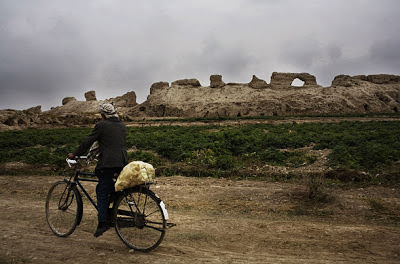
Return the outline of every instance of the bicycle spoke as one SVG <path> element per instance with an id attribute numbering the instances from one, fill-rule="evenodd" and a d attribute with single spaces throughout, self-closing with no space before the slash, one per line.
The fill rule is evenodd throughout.
<path id="1" fill-rule="evenodd" d="M 69 210 L 67 211 L 61 211 L 61 213 L 67 214 L 76 215 L 77 211 L 75 210 Z"/>
<path id="2" fill-rule="evenodd" d="M 166 228 L 166 222 L 162 210 L 154 193 L 147 188 L 137 187 L 126 192 L 124 198 L 120 198 L 116 204 L 117 208 L 116 222 L 115 227 L 118 235 L 127 246 L 136 250 L 143 251 L 148 251 L 157 247 L 161 242 L 165 234 Z"/>
<path id="3" fill-rule="evenodd" d="M 140 191 L 138 194 L 137 204 L 135 203 L 136 208 L 139 213 L 141 213 L 140 209 L 138 207 L 140 204 L 141 197 L 142 193 Z"/>
<path id="4" fill-rule="evenodd" d="M 163 225 L 163 223 L 162 222 L 158 222 L 152 221 L 147 220 L 146 223 L 147 225 L 147 223 L 159 225 Z"/>
<path id="5" fill-rule="evenodd" d="M 132 197 L 128 200 L 132 200 L 130 201 L 127 200 L 129 199 L 125 199 L 125 201 L 128 205 L 131 211 L 133 212 L 132 208 L 131 207 L 132 204 L 134 204 L 136 208 L 136 209 L 140 214 L 140 209 L 139 209 L 137 204 L 139 204 L 140 197 L 139 199 L 138 197 L 138 203 L 135 202 L 135 198 L 131 196 Z"/>
<path id="6" fill-rule="evenodd" d="M 130 216 L 134 216 L 135 214 L 135 212 L 131 211 L 118 209 L 118 210 L 117 214 L 119 215 Z"/>
<path id="7" fill-rule="evenodd" d="M 147 193 L 145 196 L 144 207 L 143 205 L 143 210 L 142 214 L 146 215 L 145 214 L 146 206 L 148 198 L 148 197 Z"/>
<path id="8" fill-rule="evenodd" d="M 79 223 L 82 211 L 80 211 L 82 204 L 79 194 L 75 188 L 71 188 L 70 184 L 64 181 L 61 181 L 54 184 L 50 189 L 46 199 L 46 219 L 48 223 L 51 230 L 58 236 L 67 236 L 73 232 Z"/>
<path id="9" fill-rule="evenodd" d="M 158 208 L 156 209 L 151 213 L 146 215 L 146 217 L 148 217 L 158 212 L 159 212 Z"/>
<path id="10" fill-rule="evenodd" d="M 166 230 L 158 228 L 148 225 L 146 225 L 144 226 L 155 230 L 160 232 L 164 232 Z"/>

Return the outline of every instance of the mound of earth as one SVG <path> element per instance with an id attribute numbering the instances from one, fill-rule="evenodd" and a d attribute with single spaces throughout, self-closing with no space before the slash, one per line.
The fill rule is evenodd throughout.
<path id="1" fill-rule="evenodd" d="M 360 75 L 356 76 L 340 75 L 335 77 L 330 87 L 319 86 L 314 75 L 306 73 L 281 73 L 273 72 L 270 84 L 254 75 L 250 83 L 225 83 L 220 75 L 210 75 L 210 86 L 203 87 L 197 79 L 184 79 L 175 81 L 170 84 L 166 82 L 156 82 L 150 88 L 150 94 L 145 102 L 137 105 L 135 91 L 117 97 L 108 99 L 100 102 L 111 102 L 116 106 L 123 121 L 131 121 L 137 118 L 156 117 L 215 117 L 258 116 L 282 116 L 377 113 L 389 113 L 398 112 L 400 108 L 400 76 L 383 74 L 375 75 Z M 20 127 L 55 126 L 63 126 L 92 124 L 100 117 L 97 110 L 98 102 L 94 91 L 85 92 L 86 101 L 78 101 L 73 97 L 67 97 L 62 100 L 62 106 L 55 107 L 48 111 L 42 112 L 40 106 L 21 111 L 13 110 L 0 110 L 0 130 L 13 129 Z M 304 85 L 300 87 L 291 85 L 297 79 L 303 81 Z"/>
<path id="2" fill-rule="evenodd" d="M 98 112 L 98 107 L 100 102 L 113 103 L 117 108 L 122 118 L 124 119 L 128 110 L 137 105 L 135 92 L 129 92 L 121 96 L 100 101 L 97 101 L 94 90 L 85 93 L 86 101 L 78 101 L 73 97 L 67 97 L 62 100 L 62 106 L 53 107 L 51 110 L 45 111 L 41 111 L 41 106 L 37 106 L 23 111 L 9 109 L 5 110 L 0 110 L 0 130 L 15 129 L 27 127 L 65 126 L 94 124 L 93 123 L 101 118 L 100 114 Z"/>
<path id="3" fill-rule="evenodd" d="M 220 116 L 274 116 L 297 115 L 381 113 L 399 112 L 400 107 L 400 76 L 390 75 L 349 76 L 345 75 L 336 76 L 330 87 L 323 87 L 317 84 L 315 77 L 306 73 L 273 73 L 270 84 L 254 76 L 251 82 L 246 84 L 231 83 L 225 84 L 220 75 L 214 75 L 210 77 L 211 83 L 209 87 L 200 86 L 196 79 L 174 81 L 170 86 L 165 82 L 154 83 L 151 88 L 151 92 L 146 102 L 133 108 L 128 112 L 132 116 L 197 117 Z M 290 85 L 296 79 L 304 80 L 304 84 L 301 88 Z"/>

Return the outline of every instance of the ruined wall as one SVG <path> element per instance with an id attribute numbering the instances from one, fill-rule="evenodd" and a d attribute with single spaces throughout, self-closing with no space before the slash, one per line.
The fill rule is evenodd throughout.
<path id="1" fill-rule="evenodd" d="M 129 92 L 121 96 L 100 101 L 97 101 L 95 95 L 95 91 L 90 91 L 85 94 L 86 101 L 78 101 L 73 97 L 65 97 L 62 101 L 62 106 L 54 107 L 50 110 L 42 112 L 41 110 L 41 106 L 33 107 L 23 111 L 15 110 L 0 110 L 0 130 L 14 129 L 20 127 L 60 126 L 67 126 L 92 124 L 101 118 L 98 112 L 98 106 L 100 102 L 104 102 L 113 103 L 117 108 L 120 115 L 123 120 L 126 120 L 126 114 L 129 110 L 137 105 L 135 92 Z"/>
<path id="2" fill-rule="evenodd" d="M 90 91 L 89 91 L 84 94 L 86 101 L 97 101 L 96 95 L 94 90 Z"/>
<path id="3" fill-rule="evenodd" d="M 254 75 L 249 83 L 225 83 L 221 75 L 215 74 L 210 76 L 210 86 L 202 86 L 197 79 L 184 79 L 175 81 L 170 84 L 166 82 L 157 82 L 152 85 L 147 100 L 141 104 L 136 104 L 136 95 L 133 91 L 117 97 L 108 99 L 100 102 L 112 102 L 118 107 L 118 112 L 123 120 L 131 120 L 138 117 L 197 117 L 220 116 L 256 116 L 338 114 L 361 113 L 383 113 L 398 112 L 400 108 L 400 76 L 383 74 L 350 76 L 346 75 L 340 75 L 335 77 L 330 87 L 319 86 L 314 75 L 306 73 L 283 73 L 273 72 L 270 84 Z M 23 111 L 11 110 L 0 110 L 0 129 L 15 126 L 32 126 L 44 124 L 57 125 L 92 124 L 100 117 L 97 111 L 99 102 L 96 98 L 95 91 L 85 93 L 86 101 L 78 101 L 73 97 L 67 97 L 62 100 L 62 106 L 55 107 L 48 111 L 41 112 L 40 106 Z M 305 82 L 302 87 L 291 87 L 292 82 L 297 78 Z"/>
<path id="4" fill-rule="evenodd" d="M 222 75 L 211 75 L 210 78 L 210 87 L 213 88 L 220 88 L 225 86 L 226 85 L 223 81 L 222 79 Z"/>
<path id="5" fill-rule="evenodd" d="M 220 116 L 248 116 L 271 115 L 296 115 L 361 113 L 372 112 L 382 113 L 386 112 L 397 112 L 400 108 L 400 77 L 393 75 L 367 75 L 352 76 L 344 75 L 336 76 L 331 87 L 323 87 L 317 84 L 316 77 L 308 73 L 282 73 L 274 72 L 271 77 L 272 82 L 268 83 L 254 75 L 249 83 L 223 83 L 221 75 L 210 75 L 210 86 L 202 87 L 197 79 L 191 79 L 177 80 L 170 85 L 166 82 L 159 82 L 152 85 L 147 101 L 129 111 L 130 116 L 166 116 L 189 117 Z M 290 86 L 295 79 L 301 79 L 305 84 L 301 87 Z"/>
<path id="6" fill-rule="evenodd" d="M 316 79 L 316 77 L 308 73 L 283 73 L 273 72 L 271 78 L 271 86 L 280 87 L 290 87 L 293 81 L 298 78 L 304 82 L 304 86 L 314 86 L 318 85 Z"/>
<path id="7" fill-rule="evenodd" d="M 308 73 L 283 73 L 273 72 L 271 78 L 271 82 L 269 85 L 266 81 L 259 78 L 255 75 L 253 75 L 252 80 L 247 84 L 234 83 L 230 83 L 226 84 L 222 79 L 222 75 L 215 74 L 210 76 L 210 88 L 221 88 L 227 85 L 229 86 L 240 85 L 247 85 L 252 88 L 257 89 L 281 89 L 293 87 L 291 84 L 296 79 L 301 79 L 304 83 L 304 87 L 311 86 L 319 86 L 316 81 L 316 77 Z M 171 86 L 200 87 L 202 87 L 200 83 L 197 79 L 193 78 L 191 79 L 187 79 L 177 80 L 171 83 Z M 153 94 L 158 91 L 169 88 L 170 86 L 168 82 L 161 81 L 152 84 L 150 88 L 150 94 Z"/>
<path id="8" fill-rule="evenodd" d="M 64 105 L 72 101 L 76 101 L 76 98 L 74 97 L 65 97 L 62 101 L 62 105 Z"/>
<path id="9" fill-rule="evenodd" d="M 376 84 L 399 84 L 400 82 L 400 76 L 395 75 L 381 74 L 377 74 L 375 75 L 359 75 L 351 77 L 352 76 L 346 75 L 340 75 L 336 76 L 332 82 L 332 86 L 346 86 L 344 87 L 358 86 L 362 84 L 364 82 L 370 82 Z"/>
<path id="10" fill-rule="evenodd" d="M 254 75 L 253 75 L 252 79 L 248 85 L 250 87 L 256 89 L 260 89 L 271 88 L 271 86 L 264 80 L 260 79 Z"/>

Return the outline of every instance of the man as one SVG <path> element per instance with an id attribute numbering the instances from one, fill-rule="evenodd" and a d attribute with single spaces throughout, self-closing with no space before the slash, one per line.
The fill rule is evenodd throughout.
<path id="1" fill-rule="evenodd" d="M 112 104 L 104 103 L 99 104 L 99 112 L 102 116 L 102 120 L 98 122 L 92 132 L 80 145 L 74 152 L 68 154 L 69 158 L 84 155 L 94 142 L 98 141 L 99 147 L 99 156 L 97 165 L 95 171 L 95 173 L 99 180 L 99 182 L 96 188 L 98 212 L 98 226 L 94 236 L 97 237 L 101 235 L 110 228 L 110 224 L 107 218 L 107 213 L 110 202 L 109 197 L 114 189 L 114 182 L 113 178 L 115 173 L 119 173 L 127 163 L 126 138 L 126 127 L 119 119 L 116 109 Z"/>

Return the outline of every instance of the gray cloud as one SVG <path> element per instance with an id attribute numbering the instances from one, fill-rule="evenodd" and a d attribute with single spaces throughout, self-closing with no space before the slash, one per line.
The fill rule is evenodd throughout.
<path id="1" fill-rule="evenodd" d="M 272 72 L 308 72 L 315 75 L 319 83 L 328 87 L 335 75 L 342 74 L 399 73 L 400 17 L 396 14 L 400 7 L 400 2 L 393 0 L 378 0 L 364 1 L 360 0 L 300 1 L 290 0 L 280 1 L 238 0 L 214 1 L 208 0 L 184 2 L 179 0 L 129 1 L 120 0 L 110 1 L 94 1 L 2 0 L 0 4 L 0 109 L 7 108 L 23 109 L 40 104 L 46 109 L 60 104 L 63 97 L 73 96 L 82 101 L 84 92 L 94 89 L 99 99 L 114 97 L 132 90 L 136 92 L 139 102 L 146 100 L 151 83 L 159 81 L 172 81 L 183 78 L 198 78 L 203 85 L 208 85 L 210 74 L 222 74 L 225 82 L 249 82 L 253 73 L 267 81 Z"/>
<path id="2" fill-rule="evenodd" d="M 396 38 L 392 38 L 379 41 L 372 46 L 370 50 L 370 57 L 372 62 L 375 63 L 389 71 L 396 69 L 400 70 L 400 37 L 398 34 Z"/>

